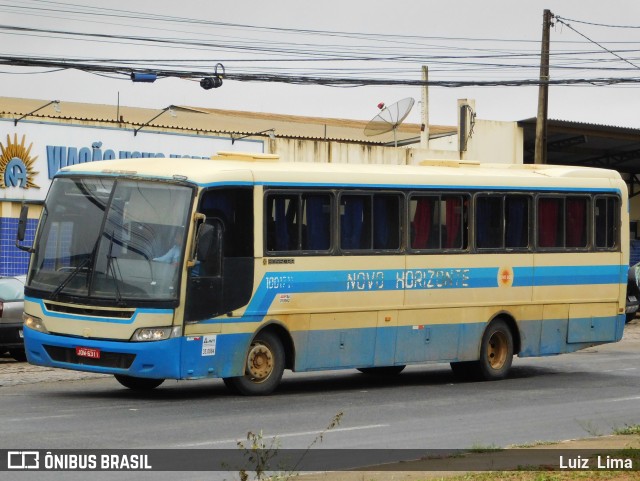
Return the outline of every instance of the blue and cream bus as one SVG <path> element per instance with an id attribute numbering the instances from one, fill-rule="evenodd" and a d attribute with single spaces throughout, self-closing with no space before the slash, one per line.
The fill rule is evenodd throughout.
<path id="1" fill-rule="evenodd" d="M 505 378 L 514 357 L 555 355 L 621 339 L 624 326 L 629 244 L 627 188 L 617 171 L 542 165 L 492 165 L 467 162 L 428 161 L 412 166 L 325 164 L 282 162 L 274 155 L 220 153 L 211 159 L 134 159 L 99 162 L 63 168 L 56 174 L 46 200 L 33 246 L 24 245 L 24 233 L 17 234 L 22 248 L 32 252 L 26 287 L 24 338 L 29 362 L 39 365 L 111 374 L 124 386 L 135 389 L 154 389 L 166 379 L 222 378 L 227 386 L 245 395 L 269 394 L 278 386 L 285 368 L 294 371 L 356 369 L 369 374 L 398 374 L 408 363 L 449 362 L 455 374 L 488 380 Z"/>

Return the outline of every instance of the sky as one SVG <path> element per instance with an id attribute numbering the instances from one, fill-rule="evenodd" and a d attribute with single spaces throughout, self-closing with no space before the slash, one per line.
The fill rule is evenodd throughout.
<path id="1" fill-rule="evenodd" d="M 417 101 L 406 121 L 420 123 L 422 89 L 418 86 L 394 85 L 367 86 L 367 79 L 420 80 L 422 65 L 429 66 L 429 81 L 504 82 L 538 80 L 543 11 L 547 7 L 558 17 L 551 30 L 551 80 L 580 79 L 581 83 L 572 86 L 552 85 L 549 89 L 549 118 L 599 124 L 640 128 L 640 82 L 609 85 L 592 79 L 640 78 L 640 3 L 636 0 L 563 0 L 559 1 L 469 0 L 395 0 L 251 1 L 182 0 L 93 1 L 0 0 L 0 58 L 23 59 L 73 60 L 88 65 L 113 66 L 114 72 L 93 73 L 75 70 L 0 65 L 0 96 L 121 105 L 159 109 L 174 105 L 365 120 L 377 115 L 380 101 L 388 105 L 410 96 Z M 514 121 L 536 116 L 538 86 L 489 86 L 429 87 L 428 108 L 430 125 L 455 125 L 457 99 L 474 99 L 478 119 Z M 224 79 L 221 88 L 205 90 L 198 85 L 204 71 L 214 73 L 217 63 L 219 72 L 238 76 L 273 75 L 280 77 L 347 78 L 359 86 L 330 86 Z M 162 77 L 153 83 L 132 83 L 126 69 L 151 71 L 173 69 L 195 73 L 189 78 Z"/>

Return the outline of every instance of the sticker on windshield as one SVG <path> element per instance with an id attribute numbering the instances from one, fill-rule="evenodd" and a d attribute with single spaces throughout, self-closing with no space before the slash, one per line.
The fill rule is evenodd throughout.
<path id="1" fill-rule="evenodd" d="M 214 356 L 216 351 L 216 347 L 217 335 L 206 335 L 202 337 L 203 341 L 202 346 L 202 356 Z"/>

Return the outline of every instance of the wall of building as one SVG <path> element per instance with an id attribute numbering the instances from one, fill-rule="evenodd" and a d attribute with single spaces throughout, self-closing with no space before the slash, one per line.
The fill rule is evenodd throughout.
<path id="1" fill-rule="evenodd" d="M 459 145 L 459 139 L 458 135 L 449 136 L 430 140 L 429 145 L 431 151 L 438 152 L 451 152 L 451 156 L 457 155 L 458 160 L 475 160 L 480 162 L 510 164 L 521 164 L 523 160 L 523 130 L 514 122 L 483 120 L 476 118 L 470 137 L 467 138 L 466 151 L 458 153 Z M 444 157 L 432 157 L 437 159 L 448 158 L 445 153 Z"/>
<path id="2" fill-rule="evenodd" d="M 411 158 L 410 149 L 402 147 L 398 148 L 373 145 L 366 145 L 348 142 L 344 142 L 317 140 L 309 140 L 278 138 L 274 140 L 268 140 L 265 146 L 268 153 L 277 154 L 284 161 L 332 163 L 361 163 L 384 164 L 407 164 Z"/>
<path id="3" fill-rule="evenodd" d="M 0 202 L 0 276 L 12 276 L 26 274 L 30 257 L 28 253 L 16 247 L 16 241 L 18 222 L 21 206 L 20 202 Z M 38 222 L 42 209 L 40 205 L 34 204 L 30 206 L 26 231 L 25 246 L 32 246 Z"/>

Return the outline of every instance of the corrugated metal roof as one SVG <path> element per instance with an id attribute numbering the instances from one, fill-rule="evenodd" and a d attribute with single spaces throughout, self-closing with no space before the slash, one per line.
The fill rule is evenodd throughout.
<path id="1" fill-rule="evenodd" d="M 621 134 L 640 135 L 640 129 L 602 124 L 587 123 L 583 122 L 555 119 L 547 119 L 547 126 L 557 127 L 572 128 L 583 130 L 586 130 L 590 129 L 605 134 Z M 536 124 L 537 120 L 534 116 L 533 118 L 524 119 L 517 122 L 521 126 L 527 124 L 527 125 Z"/>
<path id="2" fill-rule="evenodd" d="M 137 128 L 149 122 L 148 128 L 162 128 L 236 135 L 241 136 L 273 129 L 276 137 L 321 140 L 343 141 L 370 144 L 386 144 L 394 141 L 393 132 L 372 137 L 364 135 L 364 129 L 368 121 L 344 119 L 311 117 L 279 114 L 215 109 L 187 106 L 173 106 L 153 120 L 164 109 L 152 109 L 122 106 L 83 103 L 60 101 L 58 113 L 53 105 L 37 110 L 47 104 L 49 100 L 0 97 L 0 115 L 13 118 L 34 112 L 26 118 L 58 119 L 67 121 L 119 123 L 124 127 Z M 420 125 L 407 123 L 399 126 L 396 131 L 397 141 L 401 142 L 419 137 L 420 133 Z M 456 128 L 451 126 L 430 125 L 430 137 L 456 134 Z"/>

